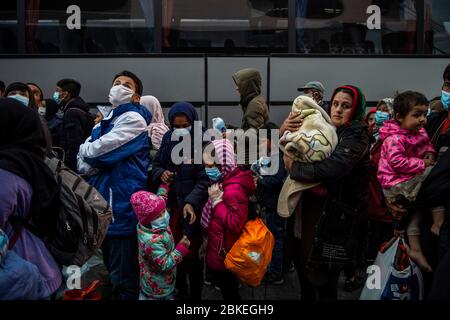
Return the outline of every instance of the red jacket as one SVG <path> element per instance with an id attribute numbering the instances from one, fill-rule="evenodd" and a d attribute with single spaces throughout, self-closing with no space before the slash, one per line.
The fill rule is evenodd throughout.
<path id="1" fill-rule="evenodd" d="M 214 207 L 213 212 L 208 230 L 208 242 L 206 256 L 206 262 L 209 267 L 215 270 L 226 270 L 224 263 L 225 255 L 232 247 L 239 237 L 248 218 L 249 202 L 249 198 L 255 191 L 255 185 L 253 180 L 251 171 L 244 171 L 238 167 L 228 174 L 222 184 L 223 192 L 222 202 L 219 203 Z"/>

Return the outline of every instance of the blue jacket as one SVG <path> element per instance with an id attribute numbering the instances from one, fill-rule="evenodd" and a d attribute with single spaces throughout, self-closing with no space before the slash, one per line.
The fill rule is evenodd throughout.
<path id="1" fill-rule="evenodd" d="M 137 219 L 130 205 L 130 197 L 134 192 L 146 189 L 147 171 L 150 160 L 149 153 L 150 149 L 147 128 L 151 121 L 152 115 L 143 106 L 130 104 L 119 105 L 111 114 L 94 127 L 91 137 L 80 147 L 78 158 L 78 172 L 85 174 L 94 171 L 88 182 L 94 186 L 110 204 L 113 210 L 113 219 L 108 230 L 108 235 L 129 235 L 136 232 Z"/>

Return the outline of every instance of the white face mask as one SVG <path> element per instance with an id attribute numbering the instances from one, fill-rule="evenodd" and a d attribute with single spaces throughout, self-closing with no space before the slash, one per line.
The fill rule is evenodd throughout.
<path id="1" fill-rule="evenodd" d="M 46 108 L 44 107 L 40 107 L 38 108 L 38 112 L 41 116 L 45 116 L 46 114 Z"/>
<path id="2" fill-rule="evenodd" d="M 109 101 L 112 105 L 114 108 L 124 104 L 130 103 L 132 97 L 134 93 L 132 90 L 122 85 L 116 85 L 111 88 L 109 95 Z"/>
<path id="3" fill-rule="evenodd" d="M 28 107 L 29 102 L 29 98 L 23 96 L 19 94 L 14 95 L 8 96 L 8 98 L 12 98 L 21 103 L 25 106 Z"/>
<path id="4" fill-rule="evenodd" d="M 192 126 L 188 126 L 190 127 L 174 129 L 173 132 L 174 135 L 177 136 L 181 137 L 186 136 L 190 134 L 190 129 L 191 131 Z"/>

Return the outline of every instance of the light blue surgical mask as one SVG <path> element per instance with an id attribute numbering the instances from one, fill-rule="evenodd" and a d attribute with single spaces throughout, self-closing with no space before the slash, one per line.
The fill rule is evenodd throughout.
<path id="1" fill-rule="evenodd" d="M 188 126 L 190 127 L 182 128 L 178 128 L 173 130 L 173 134 L 180 137 L 186 136 L 190 134 L 191 128 L 193 126 Z"/>
<path id="2" fill-rule="evenodd" d="M 210 180 L 214 182 L 218 181 L 221 179 L 222 175 L 220 171 L 217 167 L 210 168 L 206 167 L 205 170 L 206 173 Z"/>
<path id="3" fill-rule="evenodd" d="M 441 102 L 443 106 L 443 108 L 447 111 L 449 110 L 450 100 L 450 93 L 445 91 L 442 91 L 441 98 Z"/>
<path id="4" fill-rule="evenodd" d="M 60 104 L 61 100 L 60 93 L 61 92 L 55 91 L 52 96 L 52 98 L 56 103 Z"/>
<path id="5" fill-rule="evenodd" d="M 157 229 L 167 229 L 167 228 L 169 225 L 170 220 L 170 216 L 166 209 L 164 213 L 161 217 L 160 217 L 151 222 L 152 228 Z"/>
<path id="6" fill-rule="evenodd" d="M 384 122 L 390 119 L 391 117 L 389 113 L 380 111 L 376 111 L 375 116 L 375 122 L 377 126 L 381 126 Z"/>
<path id="7" fill-rule="evenodd" d="M 23 96 L 19 94 L 15 94 L 17 95 L 12 95 L 7 97 L 14 99 L 19 102 L 23 104 L 24 106 L 28 107 L 29 103 L 29 99 L 28 98 Z"/>
<path id="8" fill-rule="evenodd" d="M 219 117 L 212 119 L 213 127 L 215 129 L 223 133 L 224 132 L 226 132 L 226 127 L 223 119 Z"/>

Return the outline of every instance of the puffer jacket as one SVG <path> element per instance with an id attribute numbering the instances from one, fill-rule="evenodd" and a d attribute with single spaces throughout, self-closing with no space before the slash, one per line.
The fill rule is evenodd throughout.
<path id="1" fill-rule="evenodd" d="M 425 172 L 425 163 L 423 159 L 426 153 L 434 153 L 434 149 L 424 128 L 417 132 L 414 132 L 410 130 L 402 129 L 395 120 L 390 120 L 385 122 L 383 127 L 380 130 L 380 138 L 383 142 L 378 168 L 377 176 L 383 188 L 388 189 L 396 185 L 407 181 Z"/>
<path id="2" fill-rule="evenodd" d="M 261 89 L 262 83 L 261 76 L 258 70 L 249 68 L 238 71 L 232 77 L 239 90 L 241 97 L 240 103 L 244 114 L 241 127 L 243 130 L 247 130 L 251 128 L 258 129 L 267 122 L 269 121 L 269 111 L 265 100 L 261 95 Z"/>
<path id="3" fill-rule="evenodd" d="M 226 252 L 230 250 L 239 237 L 247 220 L 249 211 L 249 198 L 255 191 L 255 185 L 253 180 L 251 171 L 244 171 L 238 167 L 231 171 L 222 183 L 223 193 L 222 201 L 215 205 L 208 230 L 208 241 L 206 257 L 206 263 L 211 269 L 218 270 L 226 270 L 224 263 Z"/>

